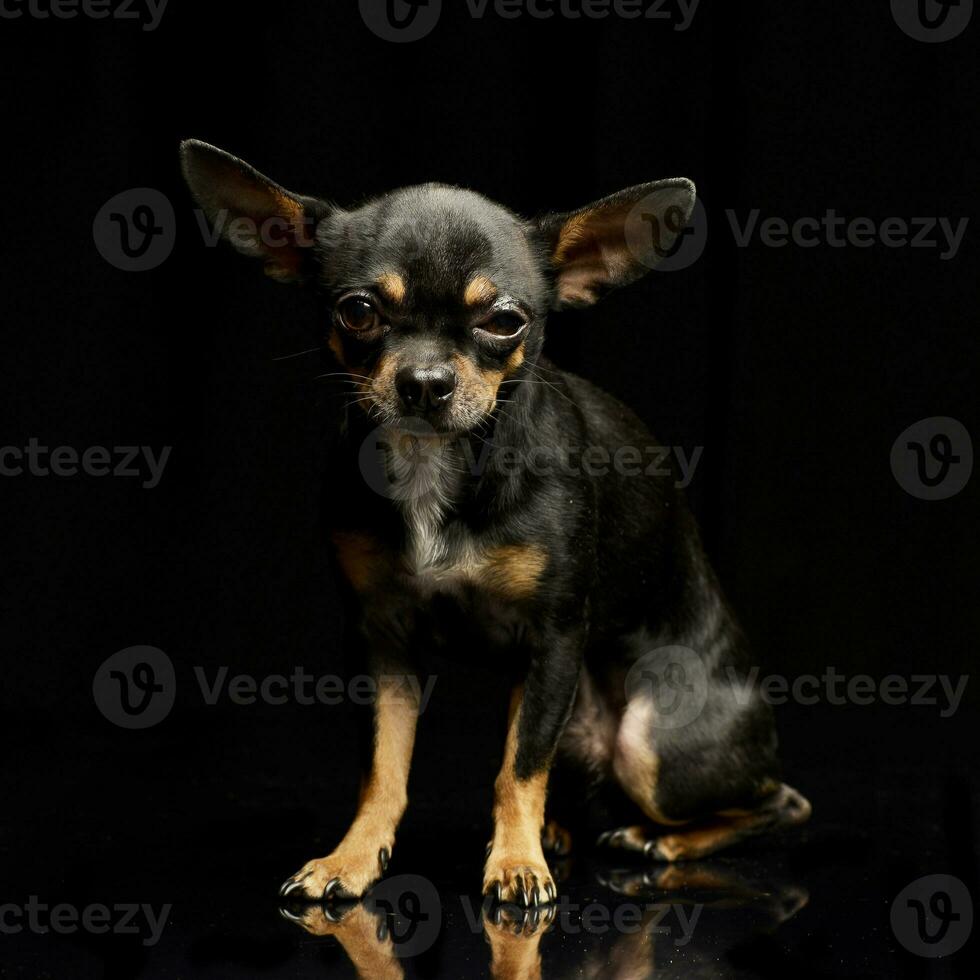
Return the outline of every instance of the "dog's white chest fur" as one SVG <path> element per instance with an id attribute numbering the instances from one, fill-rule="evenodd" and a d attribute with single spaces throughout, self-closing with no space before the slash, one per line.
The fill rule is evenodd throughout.
<path id="1" fill-rule="evenodd" d="M 437 439 L 419 439 L 399 434 L 388 443 L 387 471 L 391 484 L 391 495 L 405 522 L 405 545 L 404 562 L 415 576 L 431 576 L 443 569 L 449 559 L 449 541 L 445 529 L 446 514 L 459 487 L 463 462 L 454 446 Z"/>

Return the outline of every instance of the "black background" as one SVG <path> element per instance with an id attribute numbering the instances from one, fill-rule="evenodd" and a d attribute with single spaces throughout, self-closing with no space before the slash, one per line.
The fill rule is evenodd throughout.
<path id="1" fill-rule="evenodd" d="M 272 360 L 315 346 L 324 328 L 302 291 L 275 286 L 229 248 L 206 249 L 177 169 L 178 140 L 194 136 L 230 150 L 292 189 L 348 203 L 399 185 L 434 179 L 470 186 L 525 214 L 575 207 L 624 186 L 664 176 L 693 177 L 709 218 L 706 253 L 690 269 L 653 275 L 590 311 L 553 317 L 549 355 L 631 403 L 666 444 L 704 453 L 689 493 L 710 554 L 753 640 L 764 673 L 970 674 L 979 633 L 976 482 L 948 501 L 918 501 L 895 482 L 888 457 L 898 434 L 924 416 L 952 416 L 977 433 L 977 244 L 972 224 L 955 259 L 940 260 L 941 248 L 737 247 L 725 212 L 785 217 L 976 217 L 976 29 L 935 46 L 910 39 L 881 4 L 702 3 L 687 32 L 660 21 L 470 18 L 463 4 L 448 4 L 434 33 L 415 44 L 391 44 L 372 35 L 352 2 L 257 5 L 171 1 L 156 32 L 127 21 L 2 20 L 4 104 L 3 445 L 174 447 L 160 486 L 146 490 L 134 479 L 3 477 L 3 739 L 9 763 L 1 839 L 11 901 L 35 894 L 78 901 L 169 901 L 191 910 L 148 957 L 122 943 L 34 936 L 2 937 L 19 954 L 13 975 L 248 975 L 279 964 L 288 975 L 344 975 L 340 955 L 304 966 L 273 904 L 277 883 L 341 833 L 356 794 L 347 708 L 203 706 L 191 669 L 256 674 L 338 670 L 339 606 L 320 536 L 317 490 L 331 469 L 318 450 L 324 411 L 318 355 Z M 781 708 L 787 772 L 816 805 L 812 824 L 789 845 L 748 849 L 810 888 L 812 903 L 743 968 L 828 976 L 965 976 L 971 947 L 941 966 L 906 955 L 888 930 L 887 903 L 917 874 L 953 872 L 976 890 L 976 689 L 969 689 L 958 715 L 942 720 L 936 706 Z M 477 890 L 506 695 L 489 668 L 443 675 L 422 728 L 400 872 L 428 874 L 458 891 Z M 146 733 L 118 730 L 95 710 L 93 674 L 111 653 L 139 643 L 161 647 L 177 665 L 178 703 L 168 720 Z M 108 198 L 131 187 L 159 188 L 177 209 L 177 248 L 151 272 L 125 273 L 106 262 L 93 245 L 92 220 Z M 425 975 L 482 975 L 479 947 L 470 966 L 451 965 L 450 941 Z M 197 914 L 245 894 L 264 938 L 234 914 Z"/>

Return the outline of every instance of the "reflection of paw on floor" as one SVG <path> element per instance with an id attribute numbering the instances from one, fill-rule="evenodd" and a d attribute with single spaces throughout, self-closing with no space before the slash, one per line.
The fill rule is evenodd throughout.
<path id="1" fill-rule="evenodd" d="M 292 910 L 283 908 L 281 914 L 313 936 L 336 938 L 349 958 L 361 980 L 402 980 L 404 972 L 395 952 L 394 945 L 384 926 L 384 918 L 371 913 L 363 904 L 359 903 L 341 910 L 318 905 L 308 906 Z"/>
<path id="2" fill-rule="evenodd" d="M 554 923 L 557 910 L 553 904 L 542 908 L 520 909 L 510 905 L 502 905 L 484 913 L 483 922 L 485 936 L 491 948 L 491 975 L 494 980 L 541 980 L 541 962 L 540 943 L 543 936 Z"/>
<path id="3" fill-rule="evenodd" d="M 799 885 L 755 881 L 740 875 L 731 869 L 710 863 L 692 862 L 668 867 L 613 869 L 597 873 L 597 882 L 618 894 L 633 898 L 644 897 L 661 902 L 690 905 L 699 904 L 708 908 L 727 909 L 750 907 L 766 916 L 775 928 L 790 919 L 809 903 L 809 892 Z"/>

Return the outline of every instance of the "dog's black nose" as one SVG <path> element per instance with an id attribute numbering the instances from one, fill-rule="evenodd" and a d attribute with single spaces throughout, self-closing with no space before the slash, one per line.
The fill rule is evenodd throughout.
<path id="1" fill-rule="evenodd" d="M 454 393 L 456 382 L 456 375 L 450 368 L 437 366 L 429 367 L 410 366 L 401 368 L 397 373 L 395 380 L 396 389 L 407 410 L 419 413 L 434 411 L 448 403 Z"/>

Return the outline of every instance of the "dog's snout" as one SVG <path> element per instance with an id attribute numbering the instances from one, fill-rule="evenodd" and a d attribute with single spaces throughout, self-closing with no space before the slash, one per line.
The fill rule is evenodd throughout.
<path id="1" fill-rule="evenodd" d="M 396 375 L 395 383 L 398 394 L 406 408 L 411 411 L 419 413 L 431 412 L 448 403 L 454 392 L 456 385 L 456 374 L 451 368 L 440 366 L 430 366 L 424 367 L 415 365 L 401 368 Z"/>

